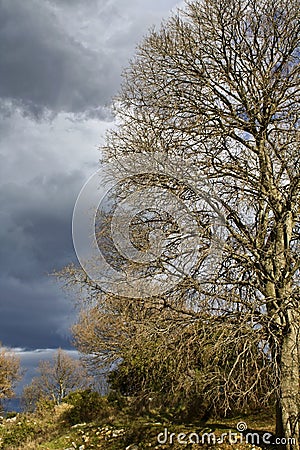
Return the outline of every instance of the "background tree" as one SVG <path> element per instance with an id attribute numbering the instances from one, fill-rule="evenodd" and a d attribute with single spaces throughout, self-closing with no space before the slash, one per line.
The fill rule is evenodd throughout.
<path id="1" fill-rule="evenodd" d="M 30 385 L 24 387 L 23 392 L 23 401 L 27 409 L 33 409 L 38 401 L 42 399 L 52 400 L 56 404 L 60 404 L 67 395 L 76 390 L 86 389 L 90 386 L 92 381 L 90 377 L 80 361 L 72 358 L 60 348 L 54 355 L 52 361 L 41 361 L 38 368 L 39 376 L 34 377 Z"/>
<path id="2" fill-rule="evenodd" d="M 0 410 L 3 406 L 3 400 L 10 398 L 14 396 L 14 388 L 16 383 L 21 379 L 20 366 L 20 361 L 12 351 L 2 346 L 0 349 Z"/>
<path id="3" fill-rule="evenodd" d="M 272 362 L 273 372 L 265 396 L 275 393 L 277 409 L 277 434 L 286 438 L 288 449 L 299 449 L 299 355 L 299 266 L 300 161 L 299 142 L 299 0 L 277 0 L 273 3 L 264 0 L 236 1 L 204 0 L 187 3 L 186 9 L 165 22 L 160 31 L 153 31 L 141 44 L 131 66 L 125 74 L 122 91 L 115 105 L 119 126 L 109 135 L 104 158 L 119 162 L 124 155 L 135 155 L 139 160 L 158 150 L 168 156 L 175 155 L 197 173 L 197 192 L 202 194 L 212 213 L 221 215 L 226 231 L 222 257 L 210 271 L 205 246 L 199 249 L 199 264 L 183 282 L 164 296 L 156 296 L 145 302 L 135 302 L 134 311 L 144 310 L 144 318 L 153 311 L 172 311 L 174 324 L 189 319 L 190 323 L 206 318 L 208 326 L 215 331 L 211 344 L 215 349 L 222 349 L 225 329 L 228 354 L 233 356 L 232 368 L 238 368 L 241 386 L 248 355 L 247 344 L 250 340 L 264 363 Z M 96 314 L 107 313 L 108 323 L 101 317 L 93 335 L 97 339 L 98 351 L 116 350 L 119 344 L 112 337 L 112 322 L 128 326 L 124 341 L 135 335 L 137 319 L 128 324 L 117 307 L 112 312 L 110 296 L 101 295 L 101 286 L 95 286 L 82 276 L 83 284 L 90 284 L 98 299 L 98 308 L 91 308 Z M 233 387 L 236 395 L 243 396 L 234 370 L 229 370 L 222 382 L 216 374 L 217 368 L 211 373 L 221 391 L 225 389 L 227 399 Z M 255 380 L 252 387 L 261 385 L 263 371 L 255 364 Z M 170 317 L 159 331 L 167 334 Z M 197 219 L 208 219 L 200 207 Z M 146 175 L 139 180 L 142 187 L 148 182 Z M 74 274 L 74 282 L 78 282 L 78 274 Z M 209 233 L 202 238 L 210 239 Z"/>

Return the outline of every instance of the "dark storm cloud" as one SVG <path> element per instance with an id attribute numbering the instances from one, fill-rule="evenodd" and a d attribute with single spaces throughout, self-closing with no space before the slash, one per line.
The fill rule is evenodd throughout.
<path id="1" fill-rule="evenodd" d="M 66 33 L 54 10 L 50 8 L 47 2 L 38 0 L 0 0 L 0 96 L 4 99 L 8 99 L 21 106 L 29 113 L 34 116 L 38 116 L 46 110 L 56 113 L 62 111 L 80 113 L 96 109 L 109 103 L 111 96 L 119 82 L 118 71 L 113 60 L 105 51 L 98 48 L 97 51 L 87 48 L 73 37 Z"/>
<path id="2" fill-rule="evenodd" d="M 67 302 L 62 291 L 49 280 L 44 280 L 41 276 L 39 281 L 31 281 L 31 283 L 26 283 L 26 281 L 11 277 L 2 278 L 1 275 L 0 282 L 3 290 L 0 309 L 1 317 L 1 339 L 4 345 L 17 346 L 21 342 L 26 348 L 47 347 L 55 348 L 60 347 L 70 347 L 70 337 L 68 328 L 74 320 L 74 311 L 71 302 Z"/>
<path id="3" fill-rule="evenodd" d="M 48 274 L 55 269 L 60 269 L 74 259 L 74 255 L 71 237 L 71 220 L 72 210 L 76 197 L 84 178 L 78 171 L 69 175 L 58 174 L 45 180 L 35 179 L 25 188 L 13 183 L 2 186 L 0 198 L 0 212 L 1 223 L 0 236 L 1 256 L 0 267 L 1 301 L 0 305 L 1 327 L 1 341 L 12 346 L 22 345 L 30 348 L 48 346 L 56 347 L 68 345 L 68 329 L 67 324 L 74 313 L 71 303 L 67 301 L 60 288 Z"/>
<path id="4" fill-rule="evenodd" d="M 40 277 L 42 272 L 51 269 L 50 265 L 57 266 L 66 264 L 72 255 L 71 226 L 70 220 L 74 203 L 76 199 L 76 194 L 79 190 L 84 179 L 83 175 L 79 172 L 75 172 L 69 175 L 58 174 L 44 180 L 40 178 L 34 179 L 26 186 L 20 186 L 12 182 L 2 186 L 0 197 L 1 222 L 0 237 L 1 246 L 4 257 L 0 263 L 0 273 L 8 273 L 19 279 L 32 279 Z"/>
<path id="5" fill-rule="evenodd" d="M 91 119 L 80 123 L 70 121 L 66 115 L 59 115 L 50 123 L 37 123 L 16 113 L 1 122 L 3 131 L 0 135 L 0 305 L 0 341 L 9 346 L 28 347 L 66 347 L 70 346 L 68 333 L 70 324 L 74 319 L 74 309 L 71 302 L 55 282 L 48 274 L 70 263 L 75 261 L 71 230 L 72 212 L 78 194 L 89 173 L 96 167 L 97 155 L 96 146 L 101 128 L 99 122 Z"/>

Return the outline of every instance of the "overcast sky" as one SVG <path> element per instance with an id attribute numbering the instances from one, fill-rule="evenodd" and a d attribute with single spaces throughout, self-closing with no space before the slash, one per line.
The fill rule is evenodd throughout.
<path id="1" fill-rule="evenodd" d="M 25 350 L 19 353 L 28 366 L 40 356 L 36 349 L 71 348 L 68 329 L 75 318 L 72 302 L 47 274 L 75 260 L 71 234 L 71 220 L 74 203 L 83 183 L 98 167 L 99 147 L 103 141 L 105 130 L 113 125 L 109 109 L 111 98 L 119 89 L 121 72 L 133 55 L 135 47 L 150 27 L 168 16 L 171 9 L 183 3 L 177 0 L 0 0 L 0 253 L 0 340 L 4 345 Z"/>

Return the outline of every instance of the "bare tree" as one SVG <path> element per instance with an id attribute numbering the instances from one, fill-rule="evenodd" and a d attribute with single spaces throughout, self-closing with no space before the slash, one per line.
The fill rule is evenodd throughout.
<path id="1" fill-rule="evenodd" d="M 48 399 L 53 400 L 56 404 L 60 404 L 67 395 L 73 391 L 88 388 L 91 384 L 91 377 L 89 377 L 81 362 L 72 358 L 60 348 L 54 355 L 52 361 L 41 361 L 38 368 L 39 376 L 34 377 L 30 385 L 24 387 L 23 394 L 23 402 L 29 409 L 33 408 L 39 399 Z"/>
<path id="2" fill-rule="evenodd" d="M 187 7 L 161 26 L 161 31 L 152 31 L 140 46 L 130 68 L 125 72 L 123 88 L 115 104 L 119 127 L 108 136 L 105 158 L 118 161 L 125 155 L 133 155 L 137 159 L 159 152 L 182 159 L 198 176 L 198 190 L 212 211 L 222 216 L 225 233 L 222 255 L 212 271 L 207 270 L 206 246 L 199 248 L 199 264 L 181 283 L 165 295 L 154 295 L 152 299 L 138 304 L 146 311 L 177 311 L 173 319 L 188 323 L 206 317 L 209 326 L 217 330 L 211 342 L 217 353 L 225 339 L 229 348 L 236 348 L 234 368 L 239 368 L 241 381 L 244 375 L 240 362 L 251 358 L 247 345 L 250 340 L 266 362 L 271 361 L 273 372 L 265 397 L 275 394 L 277 401 L 277 435 L 285 437 L 288 449 L 299 449 L 299 354 L 299 287 L 300 163 L 299 140 L 299 0 L 276 0 L 272 3 L 264 0 L 234 1 L 205 0 L 186 3 Z M 108 337 L 105 342 L 105 329 L 99 321 L 99 332 L 95 333 L 102 349 L 105 343 L 113 347 L 112 327 L 107 324 Z M 239 382 L 230 383 L 235 370 L 229 370 L 221 385 L 229 395 L 231 389 L 239 390 Z M 114 316 L 105 305 L 111 301 L 109 296 L 100 296 L 99 310 Z M 250 390 L 260 384 L 262 372 L 258 367 Z M 95 292 L 102 288 L 85 279 Z M 124 314 L 120 314 L 118 322 L 127 325 Z M 209 226 L 202 238 L 210 240 Z M 198 211 L 198 222 L 202 220 L 203 209 Z M 148 182 L 146 174 L 141 180 L 141 186 Z M 165 178 L 159 183 L 166 185 Z"/>
<path id="3" fill-rule="evenodd" d="M 13 352 L 6 348 L 2 347 L 0 350 L 0 407 L 2 407 L 1 402 L 5 399 L 9 398 L 14 397 L 14 387 L 17 382 L 21 379 L 20 366 L 20 361 Z"/>

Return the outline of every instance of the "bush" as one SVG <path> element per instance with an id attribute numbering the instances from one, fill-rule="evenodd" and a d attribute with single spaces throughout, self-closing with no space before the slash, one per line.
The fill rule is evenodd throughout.
<path id="1" fill-rule="evenodd" d="M 36 412 L 40 417 L 44 417 L 48 415 L 49 413 L 51 414 L 54 412 L 55 408 L 56 405 L 54 401 L 44 397 L 41 397 L 37 402 L 35 408 Z"/>
<path id="2" fill-rule="evenodd" d="M 37 425 L 28 420 L 23 419 L 16 423 L 6 428 L 1 436 L 1 442 L 2 448 L 8 449 L 14 447 L 22 446 L 22 449 L 26 442 L 34 437 L 38 431 Z"/>
<path id="3" fill-rule="evenodd" d="M 84 422 L 89 422 L 95 420 L 99 420 L 101 421 L 108 418 L 112 412 L 112 408 L 109 403 L 106 397 L 103 397 L 98 393 L 89 389 L 90 390 L 80 391 L 74 392 L 68 395 L 63 401 L 73 406 L 73 408 L 65 412 L 63 416 L 63 420 L 67 421 L 71 425 Z"/>

